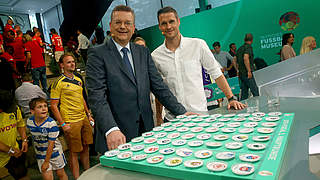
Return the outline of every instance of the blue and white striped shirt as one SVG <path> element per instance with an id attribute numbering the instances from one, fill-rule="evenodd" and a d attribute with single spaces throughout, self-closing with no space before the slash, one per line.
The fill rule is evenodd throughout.
<path id="1" fill-rule="evenodd" d="M 38 159 L 45 159 L 47 150 L 49 143 L 48 144 L 48 140 L 55 141 L 53 151 L 51 157 L 51 159 L 56 157 L 59 156 L 59 153 L 62 152 L 62 147 L 60 142 L 57 138 L 59 134 L 59 129 L 55 121 L 55 120 L 50 117 L 48 117 L 41 125 L 37 126 L 34 119 L 34 115 L 27 120 L 27 127 L 29 128 L 32 135 L 33 142 L 37 160 Z"/>

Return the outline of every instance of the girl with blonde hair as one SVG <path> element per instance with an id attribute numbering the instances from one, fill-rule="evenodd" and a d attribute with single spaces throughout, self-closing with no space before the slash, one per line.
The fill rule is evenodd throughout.
<path id="1" fill-rule="evenodd" d="M 316 47 L 316 42 L 315 38 L 311 36 L 308 36 L 303 39 L 300 51 L 300 55 L 307 53 L 315 49 Z"/>

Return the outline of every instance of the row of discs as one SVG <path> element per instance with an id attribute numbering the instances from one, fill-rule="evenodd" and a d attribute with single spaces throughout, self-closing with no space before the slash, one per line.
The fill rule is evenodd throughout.
<path id="1" fill-rule="evenodd" d="M 211 157 L 213 153 L 209 150 L 200 150 L 195 152 L 195 157 L 200 159 L 193 159 L 185 161 L 184 164 L 182 157 L 190 156 L 192 154 L 192 150 L 186 148 L 182 148 L 175 151 L 179 156 L 169 158 L 164 161 L 165 165 L 172 167 L 177 166 L 183 163 L 184 166 L 188 168 L 198 168 L 203 166 L 203 159 Z M 148 158 L 148 154 L 141 154 L 133 155 L 133 152 L 129 151 L 123 152 L 122 153 L 118 150 L 113 150 L 105 153 L 106 157 L 111 157 L 116 156 L 120 159 L 126 159 L 130 158 L 134 161 L 139 161 L 147 159 L 146 161 L 150 164 L 156 164 L 162 162 L 164 159 L 164 155 L 155 155 Z M 248 175 L 254 172 L 254 165 L 246 163 L 239 163 L 241 164 L 236 164 L 231 167 L 232 172 L 236 174 L 243 175 Z M 206 166 L 208 170 L 213 171 L 223 171 L 227 169 L 229 163 L 222 161 L 209 161 Z M 259 161 L 261 157 L 256 154 L 243 154 L 239 156 L 239 160 L 246 162 L 254 162 Z M 216 154 L 216 158 L 220 160 L 229 160 L 235 158 L 235 152 L 221 152 Z M 237 168 L 245 166 L 250 169 L 249 171 L 242 168 Z M 171 152 L 175 152 L 172 149 Z"/>
<path id="2" fill-rule="evenodd" d="M 280 117 L 276 116 L 270 116 L 266 117 L 245 117 L 227 118 L 199 118 L 201 117 L 192 118 L 176 119 L 168 120 L 171 122 L 164 123 L 160 126 L 164 127 L 169 126 L 167 125 L 173 122 L 191 123 L 204 123 L 221 122 L 227 122 L 231 121 L 238 122 L 242 122 L 247 120 L 252 121 L 258 122 L 264 120 L 272 122 L 280 119 Z M 177 126 L 179 125 L 178 123 Z"/>
<path id="3" fill-rule="evenodd" d="M 253 114 L 248 113 L 232 114 L 234 113 L 228 114 L 223 115 L 221 114 L 203 115 L 198 116 L 196 115 L 191 115 L 187 116 L 185 115 L 181 115 L 176 117 L 177 119 L 192 118 L 197 118 L 195 117 L 204 118 L 218 118 L 222 117 L 224 118 L 239 117 L 249 117 L 251 114 L 254 117 L 264 117 L 265 115 L 272 116 L 280 116 L 283 114 L 280 112 L 271 112 L 266 114 L 266 113 L 261 112 L 257 112 L 255 113 L 251 113 Z"/>
<path id="4" fill-rule="evenodd" d="M 182 132 L 187 132 L 189 131 L 193 133 L 198 133 L 204 131 L 210 133 L 214 133 L 220 131 L 226 133 L 232 133 L 236 131 L 237 131 L 236 127 L 237 128 L 243 125 L 243 127 L 239 128 L 238 131 L 241 133 L 249 133 L 253 132 L 255 127 L 257 127 L 259 124 L 263 127 L 260 127 L 256 130 L 260 133 L 272 133 L 271 129 L 267 130 L 268 128 L 272 128 L 277 126 L 279 124 L 275 122 L 265 122 L 261 123 L 255 122 L 239 123 L 241 122 L 226 123 L 220 122 L 218 123 L 211 123 L 213 124 L 205 123 L 189 123 L 183 124 L 185 123 L 180 123 L 172 124 L 172 127 L 167 127 L 165 128 L 160 126 L 158 127 L 153 128 L 153 132 L 149 132 L 143 134 L 143 137 L 149 137 L 154 135 L 155 133 L 154 132 L 158 132 L 163 130 L 164 132 L 168 133 L 173 131 Z M 184 127 L 174 127 L 178 125 L 176 124 L 182 124 L 180 125 Z M 228 127 L 223 127 L 226 125 Z"/>

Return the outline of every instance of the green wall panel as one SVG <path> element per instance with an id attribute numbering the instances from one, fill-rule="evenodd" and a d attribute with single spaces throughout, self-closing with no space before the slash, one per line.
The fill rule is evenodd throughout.
<path id="1" fill-rule="evenodd" d="M 270 65 L 278 62 L 280 58 L 277 54 L 281 48 L 281 42 L 282 34 L 289 32 L 293 32 L 295 36 L 295 42 L 293 46 L 298 56 L 302 40 L 305 36 L 313 36 L 319 41 L 320 35 L 319 31 L 320 27 L 319 14 L 320 1 L 308 0 L 270 0 L 266 1 L 258 0 L 241 0 L 236 2 L 189 16 L 181 18 L 180 30 L 183 36 L 200 38 L 205 40 L 211 49 L 213 41 L 220 41 L 223 50 L 228 51 L 228 45 L 234 41 L 239 48 L 243 43 L 244 34 L 249 32 L 253 34 L 254 38 L 253 46 L 255 57 L 262 57 Z M 164 39 L 157 26 L 154 26 L 138 31 L 146 40 L 147 44 L 151 51 L 163 43 Z M 279 24 L 280 17 L 291 10 L 299 14 L 300 22 L 296 29 L 289 31 L 283 30 Z"/>

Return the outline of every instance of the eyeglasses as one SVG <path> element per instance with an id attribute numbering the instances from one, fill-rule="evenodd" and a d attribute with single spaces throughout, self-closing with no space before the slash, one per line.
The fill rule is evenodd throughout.
<path id="1" fill-rule="evenodd" d="M 133 25 L 133 22 L 129 21 L 121 22 L 123 21 L 114 21 L 114 24 L 117 26 L 121 26 L 123 24 L 127 27 L 129 27 Z"/>

